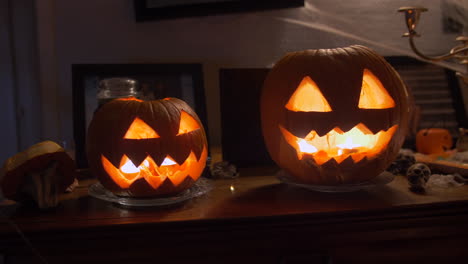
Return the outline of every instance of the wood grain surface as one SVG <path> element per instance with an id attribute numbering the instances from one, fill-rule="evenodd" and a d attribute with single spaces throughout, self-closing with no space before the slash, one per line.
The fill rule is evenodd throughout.
<path id="1" fill-rule="evenodd" d="M 157 260 L 161 263 L 185 263 L 189 260 L 196 263 L 238 263 L 242 261 L 249 263 L 326 263 L 332 259 L 334 263 L 371 263 L 377 261 L 387 263 L 394 261 L 401 263 L 423 260 L 427 263 L 441 263 L 436 260 L 468 257 L 465 247 L 468 243 L 468 186 L 445 189 L 430 188 L 425 195 L 410 193 L 405 177 L 397 176 L 390 184 L 370 187 L 352 193 L 321 193 L 290 186 L 282 183 L 274 176 L 275 170 L 270 168 L 242 169 L 240 178 L 234 179 L 213 180 L 214 189 L 207 194 L 178 205 L 169 207 L 137 209 L 123 207 L 91 197 L 87 193 L 87 187 L 96 181 L 91 179 L 81 181 L 79 188 L 63 197 L 60 206 L 51 210 L 43 211 L 24 205 L 15 208 L 1 218 L 0 231 L 0 254 L 4 254 L 8 263 L 35 263 L 43 260 L 47 263 L 93 263 L 112 261 L 118 263 L 136 263 Z"/>

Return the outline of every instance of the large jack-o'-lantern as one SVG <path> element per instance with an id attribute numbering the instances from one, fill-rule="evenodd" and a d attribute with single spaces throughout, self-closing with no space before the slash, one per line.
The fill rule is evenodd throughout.
<path id="1" fill-rule="evenodd" d="M 87 156 L 91 172 L 96 175 L 103 186 L 118 195 L 137 197 L 148 197 L 169 196 L 180 192 L 190 187 L 200 176 L 205 166 L 208 152 L 206 137 L 202 124 L 194 111 L 184 101 L 174 98 L 151 101 L 143 101 L 133 98 L 127 99 L 118 99 L 104 105 L 95 114 L 89 127 L 87 139 Z"/>
<path id="2" fill-rule="evenodd" d="M 361 46 L 352 46 L 347 48 L 311 50 L 289 53 L 274 66 L 264 82 L 261 98 L 261 109 L 262 131 L 266 145 L 272 159 L 292 177 L 295 182 L 318 185 L 336 185 L 362 182 L 377 176 L 391 163 L 396 156 L 403 142 L 409 114 L 408 93 L 398 74 L 383 58 L 368 48 Z"/>

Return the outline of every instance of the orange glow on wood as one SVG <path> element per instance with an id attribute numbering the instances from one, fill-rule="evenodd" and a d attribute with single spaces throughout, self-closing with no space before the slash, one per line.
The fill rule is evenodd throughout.
<path id="1" fill-rule="evenodd" d="M 191 132 L 192 131 L 199 129 L 200 127 L 199 123 L 191 116 L 184 111 L 181 111 L 180 120 L 179 130 L 177 135 L 179 135 Z"/>
<path id="2" fill-rule="evenodd" d="M 386 131 L 381 131 L 374 134 L 364 125 L 360 123 L 347 132 L 343 132 L 340 128 L 335 128 L 325 135 L 320 136 L 313 130 L 304 138 L 298 138 L 280 125 L 280 129 L 287 143 L 293 147 L 296 151 L 299 159 L 303 159 L 305 155 L 310 155 L 319 166 L 333 158 L 338 164 L 350 156 L 356 163 L 364 158 L 371 159 L 375 158 L 377 154 L 384 150 L 391 139 L 396 130 L 399 125 L 394 125 Z"/>
<path id="3" fill-rule="evenodd" d="M 314 81 L 310 77 L 306 76 L 303 79 L 296 90 L 290 98 L 288 102 L 285 107 L 290 111 L 299 112 L 328 112 L 332 111 L 332 110 L 328 102 Z"/>
<path id="4" fill-rule="evenodd" d="M 155 130 L 153 129 L 147 124 L 144 121 L 137 117 L 132 123 L 126 133 L 124 137 L 124 139 L 144 139 L 159 138 L 159 136 Z"/>
<path id="5" fill-rule="evenodd" d="M 120 166 L 117 168 L 103 155 L 101 155 L 101 161 L 104 169 L 114 182 L 122 188 L 129 188 L 132 183 L 141 178 L 143 178 L 151 185 L 153 189 L 157 189 L 167 178 L 176 186 L 177 186 L 184 181 L 186 177 L 190 177 L 195 181 L 199 178 L 205 166 L 207 155 L 207 150 L 205 146 L 199 160 L 197 160 L 195 155 L 192 151 L 182 165 L 177 164 L 170 156 L 166 156 L 166 157 L 159 167 L 149 155 L 138 167 L 133 164 L 129 158 L 125 155 L 121 158 Z"/>
<path id="6" fill-rule="evenodd" d="M 364 68 L 362 85 L 358 107 L 362 109 L 383 109 L 392 108 L 396 106 L 394 101 L 378 78 L 370 71 Z"/>

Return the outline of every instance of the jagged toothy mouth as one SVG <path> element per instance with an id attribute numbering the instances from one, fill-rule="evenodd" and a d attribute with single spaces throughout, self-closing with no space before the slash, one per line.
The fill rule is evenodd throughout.
<path id="1" fill-rule="evenodd" d="M 384 150 L 393 136 L 399 125 L 394 125 L 385 131 L 383 129 L 374 135 L 364 124 L 360 123 L 348 131 L 344 132 L 339 127 L 335 127 L 326 134 L 320 137 L 315 130 L 310 131 L 308 135 L 304 138 L 297 137 L 280 125 L 279 128 L 288 144 L 295 149 L 299 160 L 301 160 L 308 156 L 312 157 L 319 166 L 333 158 L 338 164 L 349 157 L 351 157 L 355 164 L 365 158 L 372 159 L 378 154 Z"/>
<path id="2" fill-rule="evenodd" d="M 136 166 L 132 162 L 126 155 L 123 155 L 120 162 L 119 168 L 115 167 L 104 155 L 101 155 L 101 161 L 104 169 L 114 182 L 122 188 L 128 188 L 132 183 L 141 178 L 144 178 L 155 190 L 168 178 L 176 187 L 188 176 L 193 178 L 193 180 L 197 180 L 204 167 L 202 164 L 206 162 L 207 154 L 206 148 L 204 148 L 200 158 L 197 160 L 196 156 L 192 151 L 183 164 L 179 165 L 170 156 L 166 156 L 162 163 L 158 166 L 150 156 L 147 156 L 140 165 Z"/>

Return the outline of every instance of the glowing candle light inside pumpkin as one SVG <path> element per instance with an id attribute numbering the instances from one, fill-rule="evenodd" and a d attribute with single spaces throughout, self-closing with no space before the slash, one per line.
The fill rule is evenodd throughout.
<path id="1" fill-rule="evenodd" d="M 346 138 L 345 143 L 341 144 L 337 144 L 337 148 L 338 147 L 342 149 L 352 149 L 357 147 L 361 147 L 361 145 L 359 144 L 354 144 L 352 139 L 353 138 L 350 137 Z"/>
<path id="2" fill-rule="evenodd" d="M 147 169 L 151 166 L 150 165 L 149 161 L 145 159 L 142 164 L 138 167 L 137 167 L 132 163 L 130 159 L 128 159 L 120 168 L 121 171 L 128 174 L 138 173 L 142 170 Z M 176 165 L 177 163 L 170 159 L 171 158 L 166 157 L 162 163 L 161 166 L 167 166 Z"/>
<path id="3" fill-rule="evenodd" d="M 135 166 L 130 160 L 129 158 L 124 164 L 124 165 L 121 166 L 120 170 L 125 173 L 137 173 L 141 170 Z"/>
<path id="4" fill-rule="evenodd" d="M 352 138 L 353 137 L 348 137 L 345 139 L 345 143 L 341 144 L 340 144 L 335 145 L 338 147 L 338 155 L 342 155 L 343 154 L 343 150 L 351 150 L 363 146 L 359 144 L 354 144 Z"/>
<path id="5" fill-rule="evenodd" d="M 299 139 L 297 143 L 298 143 L 299 148 L 301 152 L 306 153 L 313 153 L 317 152 L 317 148 L 310 144 L 305 140 L 303 139 Z"/>
<path id="6" fill-rule="evenodd" d="M 162 163 L 161 166 L 165 166 L 176 165 L 177 163 L 172 160 L 171 159 L 166 157 Z"/>
<path id="7" fill-rule="evenodd" d="M 302 158 L 304 154 L 312 155 L 317 162 L 325 162 L 331 158 L 335 158 L 338 163 L 350 156 L 357 162 L 366 156 L 372 154 L 372 149 L 377 145 L 379 140 L 384 140 L 385 138 L 380 136 L 385 133 L 381 131 L 376 134 L 374 134 L 362 124 L 358 124 L 349 131 L 345 132 L 338 128 L 333 129 L 323 136 L 318 135 L 316 131 L 312 131 L 304 138 L 294 137 L 289 135 L 283 128 L 283 132 L 290 140 L 294 140 L 294 144 L 298 152 L 298 157 Z"/>

